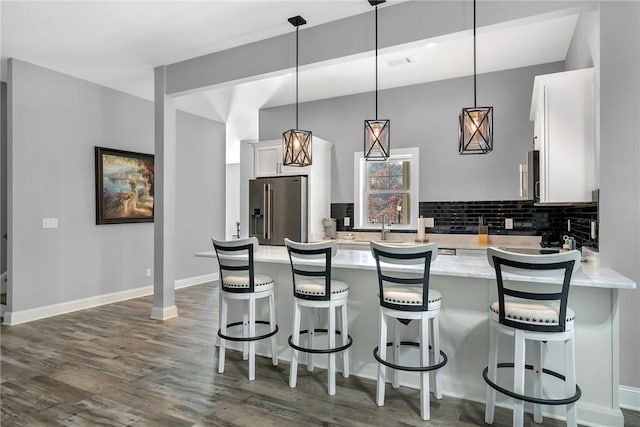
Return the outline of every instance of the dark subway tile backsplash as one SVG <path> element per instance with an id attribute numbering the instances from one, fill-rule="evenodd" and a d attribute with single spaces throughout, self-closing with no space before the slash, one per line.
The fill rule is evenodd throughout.
<path id="1" fill-rule="evenodd" d="M 516 235 L 542 235 L 542 233 L 552 233 L 576 237 L 578 248 L 584 245 L 598 248 L 598 238 L 591 239 L 591 222 L 595 220 L 597 233 L 598 223 L 598 203 L 565 206 L 535 205 L 533 201 L 517 200 L 507 200 L 505 201 L 465 201 L 419 202 L 419 215 L 428 218 L 434 218 L 435 226 L 426 230 L 430 233 L 447 234 L 477 234 L 479 217 L 483 217 L 485 225 L 489 225 L 489 234 Z M 353 231 L 354 203 L 333 203 L 331 207 L 331 218 L 336 218 L 338 231 Z M 513 229 L 509 230 L 504 228 L 506 218 L 513 218 Z M 350 217 L 350 226 L 344 226 L 344 217 Z M 569 231 L 567 219 L 570 223 Z"/>

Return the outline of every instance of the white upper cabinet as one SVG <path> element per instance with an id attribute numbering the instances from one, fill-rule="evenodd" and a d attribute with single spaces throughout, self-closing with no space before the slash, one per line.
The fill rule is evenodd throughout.
<path id="1" fill-rule="evenodd" d="M 282 175 L 307 175 L 309 172 L 309 167 L 287 166 L 283 166 L 283 149 L 281 140 L 276 140 L 272 141 L 258 142 L 253 144 L 254 154 L 255 177 L 262 177 Z M 314 160 L 312 152 L 312 162 L 316 161 Z"/>
<path id="2" fill-rule="evenodd" d="M 593 81 L 594 77 L 593 68 L 536 76 L 534 83 L 530 120 L 534 121 L 535 148 L 540 151 L 540 203 L 591 202 L 595 184 L 594 167 Z"/>

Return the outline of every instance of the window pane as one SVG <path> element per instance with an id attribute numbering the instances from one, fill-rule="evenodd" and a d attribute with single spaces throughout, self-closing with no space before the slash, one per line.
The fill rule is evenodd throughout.
<path id="1" fill-rule="evenodd" d="M 369 184 L 369 191 L 409 190 L 410 161 L 406 160 L 399 161 L 377 162 L 367 162 L 367 177 Z"/>
<path id="2" fill-rule="evenodd" d="M 393 224 L 410 224 L 410 195 L 405 193 L 393 193 L 389 194 L 369 195 L 367 199 L 367 222 L 377 224 L 382 222 L 384 213 L 388 214 L 389 222 Z"/>

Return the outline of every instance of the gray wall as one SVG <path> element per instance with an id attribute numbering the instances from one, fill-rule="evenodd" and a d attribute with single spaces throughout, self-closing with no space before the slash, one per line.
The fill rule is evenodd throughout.
<path id="1" fill-rule="evenodd" d="M 7 232 L 7 142 L 7 84 L 1 81 L 0 86 L 1 101 L 0 108 L 0 172 L 0 272 L 6 271 L 7 261 L 7 241 L 3 237 Z"/>
<path id="2" fill-rule="evenodd" d="M 602 2 L 601 7 L 601 159 L 600 243 L 601 253 L 605 263 L 640 284 L 640 150 L 637 137 L 640 133 L 640 36 L 640 2 Z M 640 288 L 632 291 L 620 291 L 620 340 L 621 344 L 620 367 L 621 384 L 640 388 L 640 333 L 638 329 L 640 322 Z"/>
<path id="3" fill-rule="evenodd" d="M 11 60 L 10 65 L 10 103 L 13 131 L 9 138 L 10 186 L 9 228 L 10 234 L 11 312 L 151 285 L 151 279 L 145 277 L 145 269 L 153 266 L 153 223 L 104 225 L 95 225 L 95 196 L 94 145 L 149 153 L 153 153 L 153 103 L 18 60 Z M 180 113 L 177 119 L 178 161 L 177 192 L 180 196 L 177 213 L 180 248 L 176 262 L 177 279 L 215 272 L 213 263 L 193 263 L 193 251 L 209 249 L 208 235 L 223 232 L 225 211 L 215 208 L 224 204 L 224 124 Z M 59 229 L 41 229 L 42 217 L 59 217 Z M 195 235 L 188 230 L 200 230 L 203 235 Z"/>
<path id="4" fill-rule="evenodd" d="M 379 118 L 391 119 L 391 149 L 418 146 L 420 150 L 420 201 L 469 200 L 510 200 L 519 198 L 518 165 L 525 160 L 526 151 L 532 149 L 533 125 L 529 118 L 534 76 L 562 71 L 564 66 L 561 62 L 478 75 L 478 106 L 494 106 L 494 150 L 487 155 L 458 155 L 458 115 L 461 108 L 473 106 L 473 77 L 459 78 L 379 91 Z M 353 152 L 363 151 L 363 136 L 364 120 L 374 118 L 374 92 L 299 104 L 300 128 L 311 130 L 317 136 L 333 142 L 332 167 L 332 203 L 353 202 Z M 259 119 L 259 135 L 262 140 L 280 138 L 283 131 L 294 125 L 294 106 L 261 109 Z"/>

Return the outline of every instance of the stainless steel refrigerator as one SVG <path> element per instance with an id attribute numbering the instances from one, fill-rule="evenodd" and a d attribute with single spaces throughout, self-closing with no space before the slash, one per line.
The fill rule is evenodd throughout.
<path id="1" fill-rule="evenodd" d="M 257 237 L 260 244 L 273 245 L 284 245 L 284 237 L 295 241 L 307 242 L 307 176 L 282 176 L 281 177 L 261 178 L 254 179 L 249 181 L 249 235 Z"/>

